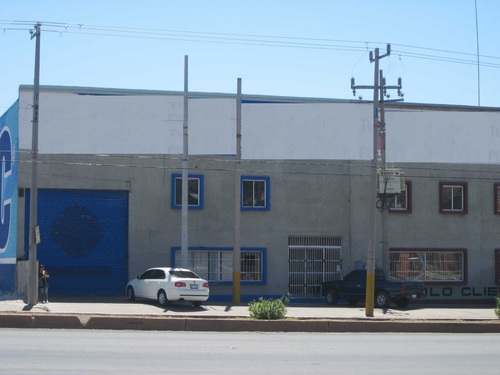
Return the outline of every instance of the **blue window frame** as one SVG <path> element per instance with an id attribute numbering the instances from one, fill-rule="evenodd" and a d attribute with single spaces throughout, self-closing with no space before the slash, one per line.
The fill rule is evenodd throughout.
<path id="1" fill-rule="evenodd" d="M 200 276 L 212 283 L 225 284 L 232 284 L 233 274 L 233 248 L 227 247 L 218 248 L 194 247 L 188 248 L 188 267 Z M 266 284 L 267 264 L 267 248 L 255 248 L 240 248 L 240 272 L 241 282 L 245 284 Z M 171 254 L 171 263 L 173 267 L 180 264 L 181 256 L 181 247 L 173 247 Z"/>
<path id="2" fill-rule="evenodd" d="M 204 197 L 204 175 L 193 175 L 189 174 L 188 177 L 188 209 L 203 209 Z M 174 209 L 182 209 L 182 174 L 172 174 L 171 181 L 171 207 Z"/>
<path id="3" fill-rule="evenodd" d="M 264 211 L 270 210 L 270 177 L 258 176 L 241 176 L 241 210 Z"/>

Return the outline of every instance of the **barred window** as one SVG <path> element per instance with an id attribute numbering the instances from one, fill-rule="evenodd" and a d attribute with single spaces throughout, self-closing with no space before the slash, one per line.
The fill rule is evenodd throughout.
<path id="1" fill-rule="evenodd" d="M 231 282 L 233 275 L 233 253 L 232 249 L 227 249 L 191 250 L 188 251 L 188 267 L 201 277 L 211 282 Z M 241 266 L 240 274 L 242 282 L 260 282 L 264 281 L 264 249 L 257 250 L 243 249 L 240 252 L 240 262 Z M 175 264 L 180 264 L 181 258 L 181 249 L 175 248 Z"/>
<path id="2" fill-rule="evenodd" d="M 465 250 L 426 250 L 419 249 L 417 250 L 390 250 L 390 277 L 394 279 L 407 280 L 419 280 L 431 282 L 465 282 Z"/>

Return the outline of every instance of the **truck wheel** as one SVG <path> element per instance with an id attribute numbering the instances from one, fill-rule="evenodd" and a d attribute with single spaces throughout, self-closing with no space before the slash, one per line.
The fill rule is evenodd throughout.
<path id="1" fill-rule="evenodd" d="M 336 305 L 338 300 L 338 295 L 336 291 L 332 289 L 331 289 L 327 291 L 326 296 L 326 300 L 329 305 Z"/>
<path id="2" fill-rule="evenodd" d="M 390 303 L 389 295 L 384 291 L 379 291 L 375 293 L 375 307 L 380 308 L 388 308 Z"/>
<path id="3" fill-rule="evenodd" d="M 395 302 L 396 306 L 400 308 L 404 308 L 408 307 L 409 303 L 410 303 L 410 299 L 408 298 L 402 298 L 404 299 L 400 299 L 396 301 Z"/>

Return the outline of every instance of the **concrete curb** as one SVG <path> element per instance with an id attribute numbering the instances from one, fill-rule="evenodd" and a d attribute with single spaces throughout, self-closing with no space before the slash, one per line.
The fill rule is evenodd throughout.
<path id="1" fill-rule="evenodd" d="M 64 315 L 60 314 L 54 315 L 39 314 L 31 316 L 33 317 L 33 328 L 58 328 L 63 327 L 67 329 L 79 329 L 84 327 L 81 321 L 78 316 L 72 315 Z"/>
<path id="2" fill-rule="evenodd" d="M 246 318 L 208 318 L 145 316 L 58 314 L 50 315 L 43 313 L 16 313 L 10 314 L 0 313 L 0 327 L 7 328 L 38 328 L 136 330 L 221 332 L 346 332 L 405 332 L 410 333 L 414 332 L 463 333 L 500 333 L 500 320 L 403 320 L 351 319 L 295 319 L 273 320 L 254 320 Z"/>
<path id="3" fill-rule="evenodd" d="M 154 317 L 119 316 L 91 316 L 84 328 L 91 329 L 101 329 L 124 330 L 167 330 L 182 331 L 186 330 L 186 318 Z"/>
<path id="4" fill-rule="evenodd" d="M 33 316 L 26 314 L 21 315 L 19 314 L 2 314 L 0 317 L 0 327 L 5 328 L 32 328 L 33 324 Z"/>

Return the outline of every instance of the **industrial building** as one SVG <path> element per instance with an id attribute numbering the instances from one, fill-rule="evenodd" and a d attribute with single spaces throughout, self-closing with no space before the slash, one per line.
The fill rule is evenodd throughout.
<path id="1" fill-rule="evenodd" d="M 320 297 L 320 283 L 366 266 L 370 207 L 379 203 L 371 201 L 370 173 L 373 154 L 373 103 L 363 101 L 242 95 L 241 108 L 241 163 L 236 163 L 236 116 L 237 98 L 236 94 L 188 93 L 189 154 L 188 266 L 210 281 L 212 301 L 231 301 L 236 200 L 240 211 L 241 299 L 246 302 L 259 297 L 277 297 L 287 294 L 296 299 L 313 300 Z M 37 255 L 51 275 L 51 295 L 124 295 L 126 282 L 150 266 L 179 266 L 181 258 L 181 179 L 182 173 L 184 96 L 182 92 L 41 86 L 37 169 L 39 241 Z M 382 238 L 381 211 L 376 211 L 376 265 L 394 278 L 425 281 L 428 302 L 491 302 L 500 289 L 500 108 L 463 107 L 394 102 L 386 104 L 386 165 L 404 176 L 402 191 L 389 202 L 387 238 Z M 25 291 L 29 240 L 33 86 L 20 86 L 18 101 L 2 116 L 3 194 L 0 263 L 2 289 Z M 238 183 L 242 194 L 235 200 Z M 236 172 L 242 175 L 235 184 Z"/>

